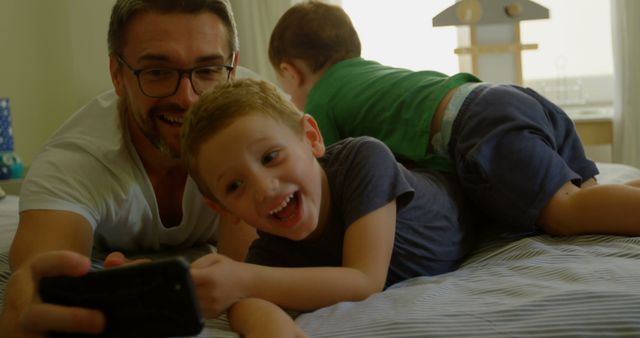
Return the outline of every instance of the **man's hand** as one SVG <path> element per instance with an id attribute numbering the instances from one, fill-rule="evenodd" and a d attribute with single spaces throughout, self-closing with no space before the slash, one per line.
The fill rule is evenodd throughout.
<path id="1" fill-rule="evenodd" d="M 53 251 L 38 255 L 31 261 L 13 273 L 9 280 L 5 293 L 4 309 L 0 317 L 0 337 L 25 338 L 45 338 L 50 331 L 89 333 L 95 334 L 103 331 L 105 324 L 105 319 L 101 311 L 42 303 L 38 293 L 38 286 L 41 278 L 47 276 L 80 276 L 86 274 L 90 269 L 90 260 L 86 257 L 70 251 Z"/>
<path id="2" fill-rule="evenodd" d="M 208 254 L 194 261 L 191 266 L 191 273 L 197 294 L 202 313 L 205 318 L 215 318 L 236 302 L 246 296 L 245 284 L 247 279 L 247 271 L 244 264 L 233 260 L 223 255 L 217 254 Z"/>

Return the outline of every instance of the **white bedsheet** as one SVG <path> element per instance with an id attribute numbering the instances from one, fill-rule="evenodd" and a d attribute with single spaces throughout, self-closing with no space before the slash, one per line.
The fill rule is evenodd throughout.
<path id="1" fill-rule="evenodd" d="M 542 235 L 511 241 L 497 241 L 483 245 L 457 271 L 433 277 L 418 277 L 396 285 L 361 302 L 344 302 L 296 317 L 297 323 L 312 337 L 537 337 L 640 337 L 640 237 L 596 236 L 555 237 Z M 9 274 L 6 254 L 17 223 L 17 197 L 9 196 L 0 202 L 0 297 Z M 598 178 L 601 183 L 618 183 L 640 178 L 640 170 L 623 165 L 599 164 L 602 173 Z M 207 321 L 205 330 L 197 337 L 203 338 L 238 337 L 229 330 L 226 316 Z"/>
<path id="2" fill-rule="evenodd" d="M 297 318 L 299 325 L 314 337 L 565 337 L 609 337 L 640 336 L 640 237 L 582 236 L 566 238 L 554 238 L 547 236 L 536 236 L 479 250 L 460 270 L 438 276 L 414 278 L 358 303 L 340 303 Z"/>
<path id="3" fill-rule="evenodd" d="M 0 253 L 8 251 L 16 230 L 18 219 L 18 197 L 14 195 L 8 195 L 1 199 L 0 200 Z"/>

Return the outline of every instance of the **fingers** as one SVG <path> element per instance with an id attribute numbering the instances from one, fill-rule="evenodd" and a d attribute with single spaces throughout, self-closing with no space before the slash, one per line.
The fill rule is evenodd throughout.
<path id="1" fill-rule="evenodd" d="M 107 268 L 119 266 L 125 264 L 129 261 L 125 256 L 123 253 L 119 252 L 116 251 L 111 253 L 105 258 L 104 263 L 104 267 Z"/>
<path id="2" fill-rule="evenodd" d="M 41 304 L 34 304 L 28 308 L 21 318 L 21 324 L 24 329 L 33 332 L 57 331 L 62 332 L 79 332 L 96 334 L 102 332 L 105 326 L 105 320 L 104 316 L 100 311 L 96 310 L 73 307 L 67 307 L 43 303 Z"/>
<path id="3" fill-rule="evenodd" d="M 217 302 L 217 298 L 215 290 L 216 286 L 215 282 L 211 281 L 209 274 L 205 269 L 192 269 L 191 272 L 193 282 L 195 287 L 196 295 L 200 307 L 201 313 L 204 318 L 215 318 L 225 309 L 221 309 L 216 306 Z"/>
<path id="4" fill-rule="evenodd" d="M 193 283 L 196 287 L 205 286 L 214 287 L 216 284 L 216 280 L 212 274 L 209 268 L 221 261 L 221 257 L 216 254 L 208 254 L 198 259 L 192 263 L 190 271 Z"/>
<path id="5" fill-rule="evenodd" d="M 143 263 L 152 261 L 148 258 L 129 259 L 121 252 L 116 251 L 111 253 L 105 258 L 103 266 L 106 268 L 118 267 L 118 266 Z"/>
<path id="6" fill-rule="evenodd" d="M 209 271 L 202 269 L 197 268 L 193 269 L 193 267 L 190 271 L 192 280 L 195 287 L 199 289 L 199 287 L 204 286 L 215 285 L 215 279 L 211 278 L 211 274 Z M 201 290 L 197 290 L 198 292 Z"/>
<path id="7" fill-rule="evenodd" d="M 72 308 L 51 304 L 40 303 L 36 287 L 28 296 L 33 298 L 30 305 L 25 307 L 23 312 L 19 315 L 19 324 L 24 331 L 38 334 L 49 331 L 100 333 L 105 325 L 105 318 L 99 311 L 95 310 L 76 308 Z M 73 276 L 80 276 L 89 272 L 91 265 L 89 258 L 77 253 L 69 251 L 54 251 L 41 254 L 30 262 L 28 270 L 34 286 L 37 286 L 41 277 L 62 275 Z M 20 269 L 15 273 L 17 279 L 21 274 Z"/>
<path id="8" fill-rule="evenodd" d="M 214 302 L 202 302 L 201 300 L 200 305 L 200 311 L 203 318 L 208 319 L 215 318 L 217 317 L 224 312 L 225 309 L 222 307 L 216 306 Z M 198 299 L 205 299 L 200 293 L 197 294 Z"/>
<path id="9" fill-rule="evenodd" d="M 219 262 L 223 259 L 222 255 L 217 254 L 213 253 L 215 254 L 208 254 L 199 258 L 192 263 L 191 267 L 195 269 L 200 269 L 208 267 L 215 264 Z"/>
<path id="10" fill-rule="evenodd" d="M 34 280 L 38 280 L 42 277 L 47 276 L 58 276 L 62 275 L 75 276 L 80 276 L 85 274 L 90 270 L 91 264 L 89 258 L 77 253 L 69 251 L 53 251 L 42 254 L 30 264 L 32 275 Z"/>
<path id="11" fill-rule="evenodd" d="M 192 280 L 196 288 L 196 296 L 199 301 L 201 313 L 204 318 L 215 318 L 224 310 L 216 307 L 216 295 L 215 290 L 218 288 L 214 277 L 212 279 L 212 273 L 207 268 L 217 263 L 220 259 L 217 254 L 209 254 L 199 258 L 191 264 L 191 269 L 190 269 Z"/>

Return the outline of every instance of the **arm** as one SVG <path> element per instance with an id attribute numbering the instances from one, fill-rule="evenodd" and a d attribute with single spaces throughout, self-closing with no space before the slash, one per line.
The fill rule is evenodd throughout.
<path id="1" fill-rule="evenodd" d="M 0 337 L 23 337 L 29 329 L 31 334 L 39 334 L 57 327 L 55 321 L 56 316 L 63 318 L 69 315 L 66 308 L 56 306 L 49 308 L 45 311 L 36 293 L 38 281 L 41 275 L 59 275 L 75 273 L 67 266 L 79 262 L 77 256 L 89 256 L 91 250 L 93 238 L 92 228 L 87 220 L 75 213 L 60 211 L 49 211 L 39 210 L 22 212 L 17 232 L 10 251 L 10 263 L 13 273 L 5 289 L 4 310 L 0 317 Z M 34 316 L 37 325 L 20 325 L 20 321 Z M 69 250 L 64 254 L 50 256 L 54 250 Z M 83 322 L 79 319 L 74 325 L 82 331 Z M 44 315 L 48 320 L 42 319 L 37 315 Z"/>
<path id="2" fill-rule="evenodd" d="M 192 273 L 203 312 L 207 317 L 214 317 L 241 298 L 254 297 L 270 301 L 284 308 L 303 311 L 312 310 L 344 301 L 356 301 L 364 299 L 373 293 L 381 291 L 384 287 L 392 251 L 395 233 L 396 203 L 392 202 L 362 217 L 352 224 L 346 232 L 343 251 L 343 265 L 339 267 L 281 268 L 262 266 L 231 261 L 220 255 L 208 255 L 196 261 L 192 266 Z"/>
<path id="3" fill-rule="evenodd" d="M 260 266 L 253 266 L 252 273 L 249 280 L 251 296 L 269 300 L 285 308 L 297 310 L 312 310 L 344 301 L 356 301 L 364 299 L 374 293 L 382 291 L 384 287 L 392 253 L 395 234 L 396 206 L 395 200 L 388 204 L 362 217 L 349 226 L 344 238 L 342 267 L 296 268 L 272 268 Z"/>
<path id="4" fill-rule="evenodd" d="M 218 253 L 222 254 L 238 261 L 244 261 L 244 259 L 247 254 L 251 242 L 257 238 L 257 234 L 255 228 L 249 226 L 243 222 L 234 222 L 226 217 L 221 217 L 221 218 L 218 230 L 218 246 L 217 244 Z"/>
<path id="5" fill-rule="evenodd" d="M 82 216 L 73 212 L 53 210 L 30 210 L 21 213 L 18 228 L 10 250 L 10 263 L 12 271 L 16 271 L 26 262 L 40 253 L 53 250 L 70 250 L 86 256 L 90 255 L 93 242 L 93 230 L 89 222 Z"/>
<path id="6" fill-rule="evenodd" d="M 294 322 L 291 317 L 280 308 L 274 304 L 261 299 L 251 298 L 246 298 L 235 303 L 231 308 L 228 313 L 231 329 L 246 338 L 270 337 L 293 338 L 303 338 L 307 336 Z"/>

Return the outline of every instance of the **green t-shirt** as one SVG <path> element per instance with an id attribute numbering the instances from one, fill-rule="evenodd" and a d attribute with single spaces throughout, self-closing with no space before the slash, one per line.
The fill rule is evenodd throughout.
<path id="1" fill-rule="evenodd" d="M 449 90 L 467 82 L 481 82 L 478 78 L 466 72 L 450 76 L 434 71 L 413 71 L 385 66 L 359 57 L 340 62 L 329 68 L 309 92 L 304 111 L 315 118 L 319 125 L 325 144 L 329 145 L 348 137 L 371 136 L 381 140 L 390 148 L 399 160 L 411 160 L 421 167 L 445 171 L 452 171 L 452 164 L 449 159 L 438 155 L 427 153 L 431 121 L 439 103 Z"/>

